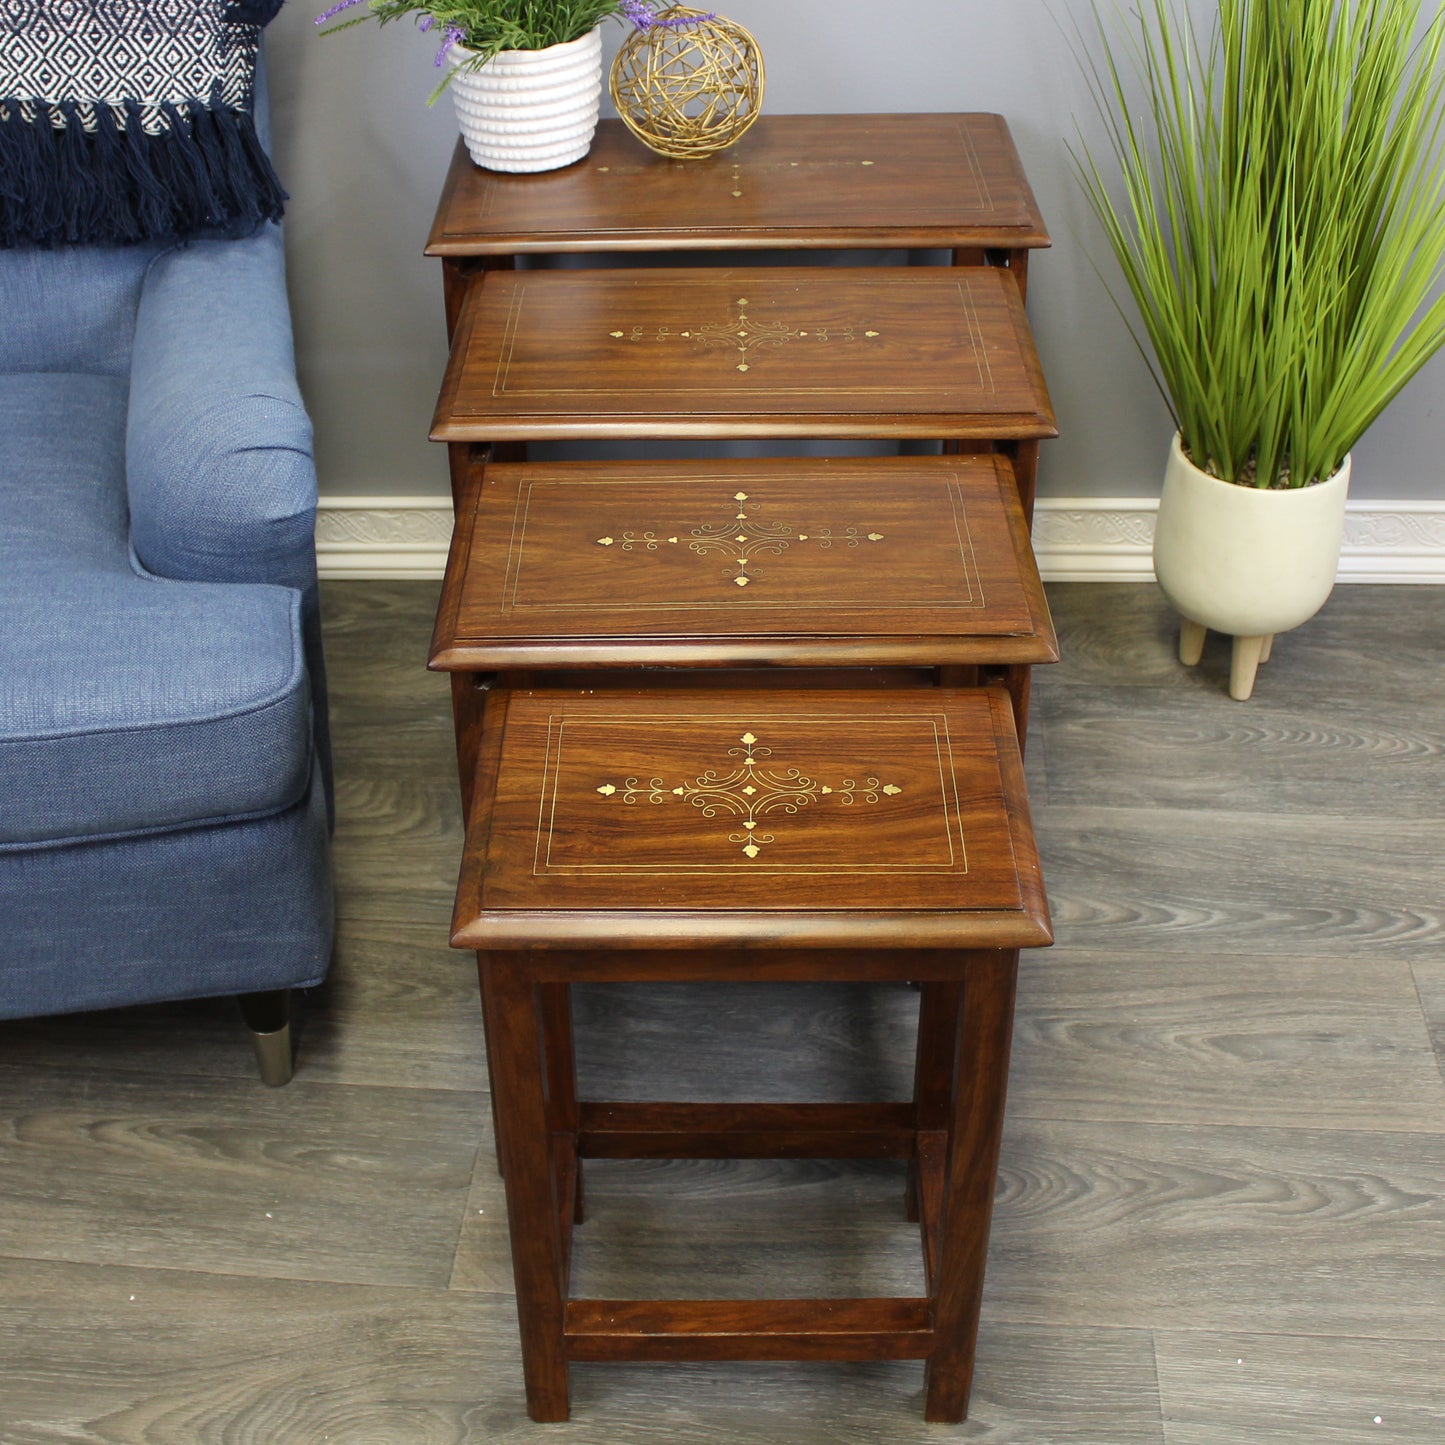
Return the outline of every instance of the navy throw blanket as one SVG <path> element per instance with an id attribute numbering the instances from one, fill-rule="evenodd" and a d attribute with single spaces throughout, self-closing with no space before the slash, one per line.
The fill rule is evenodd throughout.
<path id="1" fill-rule="evenodd" d="M 257 135 L 254 118 L 254 83 L 261 27 L 277 13 L 283 0 L 0 0 L 0 245 L 98 243 L 120 244 L 201 233 L 235 234 L 280 217 L 286 196 Z"/>

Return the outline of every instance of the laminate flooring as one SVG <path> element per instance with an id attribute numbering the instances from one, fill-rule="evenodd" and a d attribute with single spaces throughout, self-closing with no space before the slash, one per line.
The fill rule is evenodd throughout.
<path id="1" fill-rule="evenodd" d="M 1051 588 L 1065 661 L 1038 673 L 1028 771 L 1059 943 L 1025 958 L 972 1419 L 958 1428 L 923 1425 L 918 1364 L 575 1367 L 573 1422 L 539 1428 L 524 1413 L 501 1188 L 495 1169 L 472 962 L 445 945 L 460 842 L 446 681 L 422 671 L 437 588 L 425 583 L 340 582 L 324 588 L 337 766 L 339 940 L 332 979 L 309 1000 L 295 1082 L 280 1091 L 260 1086 L 234 1006 L 224 1000 L 0 1025 L 0 1445 L 452 1445 L 549 1441 L 590 1445 L 793 1445 L 957 1441 L 1255 1445 L 1259 1442 L 1445 1441 L 1445 590 L 1342 586 L 1314 622 L 1281 639 L 1248 705 L 1227 699 L 1225 643 L 1213 637 L 1199 669 L 1179 668 L 1169 614 L 1153 587 L 1091 584 Z M 901 1217 L 902 1173 L 888 1162 L 599 1162 L 588 1167 L 590 1220 L 577 1236 L 577 1288 L 598 1293 L 892 1292 L 918 1286 L 917 1238 Z M 881 1097 L 906 1094 L 916 994 L 906 988 L 702 985 L 578 990 L 582 1074 L 617 1096 Z"/>

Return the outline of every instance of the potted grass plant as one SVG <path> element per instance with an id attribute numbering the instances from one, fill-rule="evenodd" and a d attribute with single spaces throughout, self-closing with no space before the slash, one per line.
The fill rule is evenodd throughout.
<path id="1" fill-rule="evenodd" d="M 601 90 L 601 21 L 615 15 L 641 28 L 680 23 L 659 17 L 651 0 L 339 0 L 315 20 L 326 35 L 373 19 L 383 25 L 411 16 L 420 30 L 432 33 L 439 42 L 434 65 L 446 72 L 430 99 L 450 87 L 463 137 L 474 163 L 504 172 L 538 172 L 569 165 L 588 154 L 597 125 Z"/>
<path id="2" fill-rule="evenodd" d="M 1156 525 L 1155 568 L 1162 589 L 1182 618 L 1181 661 L 1198 662 L 1207 628 L 1235 637 L 1230 695 L 1247 699 L 1275 635 L 1309 620 L 1329 596 L 1338 565 L 1352 447 L 1445 340 L 1445 298 L 1438 294 L 1445 248 L 1441 16 L 1423 27 L 1419 0 L 1217 0 L 1206 31 L 1177 0 L 1144 0 L 1116 34 L 1096 11 L 1096 51 L 1080 46 L 1108 141 L 1075 151 L 1078 174 L 1141 319 L 1132 329 L 1176 424 Z"/>

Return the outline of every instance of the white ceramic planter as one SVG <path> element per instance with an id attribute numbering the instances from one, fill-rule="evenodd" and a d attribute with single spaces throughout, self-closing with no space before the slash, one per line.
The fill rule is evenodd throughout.
<path id="1" fill-rule="evenodd" d="M 1222 481 L 1200 470 L 1187 459 L 1176 434 L 1171 447 L 1154 539 L 1154 566 L 1160 586 L 1185 621 L 1180 658 L 1187 663 L 1197 662 L 1207 628 L 1236 638 L 1231 694 L 1240 699 L 1250 696 L 1257 662 L 1267 659 L 1273 635 L 1301 625 L 1320 609 L 1333 588 L 1342 539 L 1350 468 L 1348 456 L 1334 476 L 1314 486 L 1290 490 L 1260 490 Z"/>
<path id="2" fill-rule="evenodd" d="M 464 67 L 473 54 L 458 46 L 452 52 L 459 65 L 450 85 L 461 132 L 472 160 L 480 166 L 498 171 L 522 173 L 544 171 L 568 165 L 587 155 L 598 122 L 601 87 L 601 41 L 599 28 L 575 41 L 535 51 L 503 51 L 477 69 Z"/>

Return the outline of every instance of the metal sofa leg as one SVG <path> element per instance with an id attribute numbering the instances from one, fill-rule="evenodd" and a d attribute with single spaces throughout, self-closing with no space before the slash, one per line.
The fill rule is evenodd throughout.
<path id="1" fill-rule="evenodd" d="M 293 1076 L 292 990 L 278 990 L 238 996 L 238 1000 L 246 1025 L 251 1032 L 261 1079 L 266 1085 L 275 1087 L 287 1084 Z"/>

